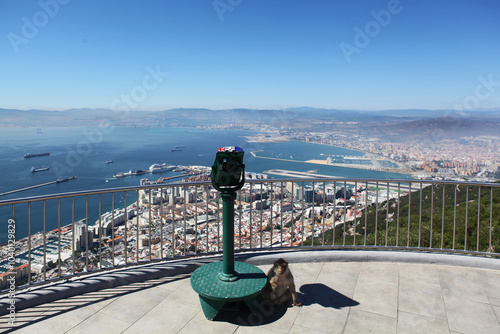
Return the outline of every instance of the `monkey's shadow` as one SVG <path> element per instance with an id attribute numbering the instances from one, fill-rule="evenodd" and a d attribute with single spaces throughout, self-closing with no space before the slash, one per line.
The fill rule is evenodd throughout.
<path id="1" fill-rule="evenodd" d="M 238 303 L 228 303 L 215 318 L 214 321 L 218 321 L 227 322 L 241 326 L 259 326 L 275 322 L 284 316 L 288 308 L 292 307 L 292 303 L 284 304 L 276 306 L 267 301 L 261 300 L 259 303 L 256 311 L 252 312 L 244 302 Z M 315 304 L 321 305 L 322 307 L 339 309 L 359 305 L 359 302 L 352 299 L 321 283 L 315 283 L 302 285 L 297 295 L 299 301 L 305 307 Z"/>
<path id="2" fill-rule="evenodd" d="M 303 301 L 302 302 L 303 306 L 308 306 L 314 304 L 318 304 L 326 308 L 331 308 L 340 309 L 346 307 L 350 307 L 355 306 L 360 304 L 356 301 L 321 283 L 315 283 L 313 284 L 306 284 L 301 286 L 300 289 L 299 300 Z"/>

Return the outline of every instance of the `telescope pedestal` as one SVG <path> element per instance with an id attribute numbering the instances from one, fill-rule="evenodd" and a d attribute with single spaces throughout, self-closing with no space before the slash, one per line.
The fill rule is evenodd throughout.
<path id="1" fill-rule="evenodd" d="M 244 301 L 249 306 L 252 311 L 256 310 L 258 303 L 258 298 L 267 283 L 267 278 L 264 272 L 258 268 L 248 263 L 234 261 L 234 202 L 236 195 L 234 191 L 222 191 L 223 207 L 223 261 L 216 262 L 205 265 L 194 271 L 191 277 L 191 284 L 194 290 L 198 293 L 203 311 L 207 319 L 212 320 L 223 307 L 226 302 Z"/>
<path id="2" fill-rule="evenodd" d="M 223 262 L 219 261 L 204 265 L 194 271 L 191 277 L 191 284 L 194 290 L 198 293 L 203 312 L 208 320 L 213 320 L 227 302 L 232 302 L 243 301 L 247 304 L 251 311 L 256 311 L 258 307 L 259 297 L 267 282 L 267 278 L 264 272 L 258 268 L 250 264 L 238 261 L 234 263 L 236 272 L 238 279 L 235 281 L 222 281 L 219 277 L 223 269 Z"/>

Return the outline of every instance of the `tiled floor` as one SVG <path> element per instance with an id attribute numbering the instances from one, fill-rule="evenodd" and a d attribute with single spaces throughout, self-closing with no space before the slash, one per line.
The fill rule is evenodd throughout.
<path id="1" fill-rule="evenodd" d="M 5 332 L 28 333 L 197 333 L 388 333 L 500 333 L 500 271 L 494 270 L 431 264 L 368 262 L 327 262 L 323 263 L 291 263 L 303 307 L 274 308 L 264 303 L 256 314 L 250 314 L 246 308 L 238 309 L 237 305 L 224 311 L 213 321 L 206 320 L 201 309 L 197 294 L 191 289 L 189 275 L 170 277 L 94 292 L 20 311 L 16 315 L 17 328 L 9 327 L 6 316 L 0 317 L 0 329 Z M 266 273 L 270 266 L 260 266 Z"/>

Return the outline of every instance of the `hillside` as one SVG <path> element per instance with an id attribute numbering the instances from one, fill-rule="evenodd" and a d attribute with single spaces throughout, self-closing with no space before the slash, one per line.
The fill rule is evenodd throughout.
<path id="1" fill-rule="evenodd" d="M 366 244 L 382 246 L 404 246 L 426 248 L 438 248 L 474 251 L 484 251 L 500 252 L 500 187 L 493 190 L 493 207 L 491 211 L 491 189 L 482 188 L 479 198 L 480 202 L 479 223 L 478 228 L 478 202 L 479 188 L 475 186 L 466 187 L 462 185 L 456 188 L 456 207 L 455 203 L 455 187 L 451 185 L 435 185 L 437 186 L 423 188 L 420 196 L 420 190 L 400 197 L 399 208 L 399 223 L 398 219 L 398 204 L 396 200 L 389 200 L 389 207 L 387 211 L 387 202 L 378 205 L 378 213 L 376 217 L 375 204 L 363 211 L 363 216 L 357 219 L 356 230 L 356 240 L 354 241 L 353 222 L 347 223 L 345 239 L 346 245 L 364 244 L 366 219 Z M 335 244 L 343 243 L 343 227 L 337 227 L 335 231 Z M 327 231 L 324 236 L 326 245 L 333 245 L 334 231 Z M 489 237 L 490 213 L 492 217 L 493 230 L 491 250 Z M 443 219 L 443 186 L 444 188 L 444 222 Z M 315 246 L 322 239 L 322 235 L 314 242 Z M 422 200 L 422 210 L 420 215 L 420 200 Z M 307 244 L 311 245 L 311 240 L 307 240 Z M 391 218 L 386 219 L 388 213 Z M 419 228 L 419 221 L 423 222 Z"/>

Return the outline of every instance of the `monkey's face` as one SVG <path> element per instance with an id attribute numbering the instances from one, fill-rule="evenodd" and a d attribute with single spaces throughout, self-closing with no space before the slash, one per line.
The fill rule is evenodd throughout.
<path id="1" fill-rule="evenodd" d="M 287 268 L 287 266 L 285 265 L 278 265 L 276 269 L 277 275 L 282 275 L 286 272 Z"/>

